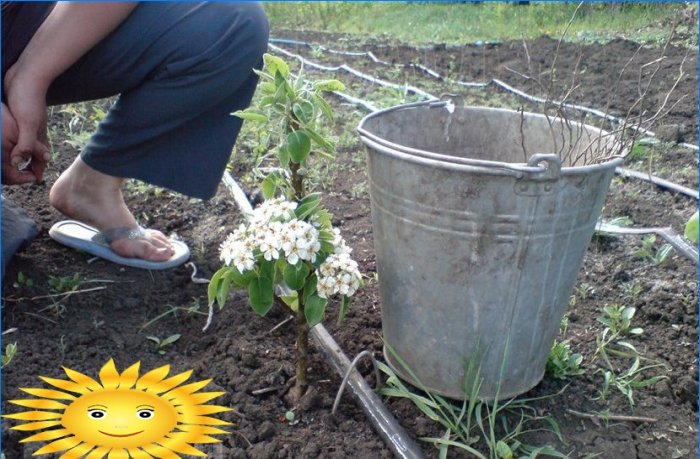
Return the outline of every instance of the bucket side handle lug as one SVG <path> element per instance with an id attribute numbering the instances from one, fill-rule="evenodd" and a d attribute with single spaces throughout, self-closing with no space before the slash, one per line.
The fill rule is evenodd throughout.
<path id="1" fill-rule="evenodd" d="M 529 167 L 539 167 L 543 170 L 540 173 L 526 174 L 525 178 L 533 180 L 559 180 L 561 173 L 561 161 L 557 154 L 533 154 L 527 163 Z"/>
<path id="2" fill-rule="evenodd" d="M 549 193 L 553 190 L 553 186 L 552 182 L 556 182 L 561 177 L 561 162 L 558 156 L 554 154 L 533 154 L 529 160 L 526 167 L 521 168 L 522 175 L 516 180 L 515 187 L 515 192 L 517 195 L 532 196 L 536 196 Z"/>

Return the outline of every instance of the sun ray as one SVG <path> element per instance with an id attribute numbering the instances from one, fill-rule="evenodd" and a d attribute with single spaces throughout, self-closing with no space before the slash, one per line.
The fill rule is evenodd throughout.
<path id="1" fill-rule="evenodd" d="M 98 447 L 91 451 L 90 452 L 84 459 L 103 459 L 108 453 L 111 448 L 102 446 L 98 446 Z"/>
<path id="2" fill-rule="evenodd" d="M 113 449 L 109 452 L 108 457 L 108 459 L 129 459 L 129 455 L 127 451 L 124 449 Z"/>
<path id="3" fill-rule="evenodd" d="M 65 429 L 55 429 L 41 432 L 21 440 L 20 439 L 20 443 L 31 442 L 47 441 L 52 440 L 66 436 L 72 433 Z"/>
<path id="4" fill-rule="evenodd" d="M 221 441 L 222 440 L 207 435 L 203 435 L 201 434 L 196 437 L 196 440 L 194 439 L 191 440 L 192 443 L 216 443 Z"/>
<path id="5" fill-rule="evenodd" d="M 86 443 L 83 443 L 67 451 L 62 455 L 61 455 L 59 459 L 78 459 L 82 457 L 95 447 L 94 446 Z"/>
<path id="6" fill-rule="evenodd" d="M 91 392 L 88 388 L 76 383 L 70 381 L 52 378 L 40 376 L 40 379 L 53 386 L 63 390 L 75 393 L 81 394 L 82 395 Z"/>
<path id="7" fill-rule="evenodd" d="M 128 448 L 130 449 L 126 449 L 133 459 L 154 459 L 152 458 L 154 457 L 140 449 L 136 448 Z"/>
<path id="8" fill-rule="evenodd" d="M 179 455 L 163 447 L 156 444 L 147 445 L 143 446 L 143 449 L 148 453 L 157 458 L 164 459 L 183 459 Z"/>
<path id="9" fill-rule="evenodd" d="M 228 434 L 231 432 L 211 426 L 199 425 L 182 424 L 177 427 L 181 430 L 193 434 Z M 196 441 L 192 441 L 191 443 L 196 443 Z M 172 433 L 178 433 L 177 431 Z"/>
<path id="10" fill-rule="evenodd" d="M 34 455 L 49 454 L 58 452 L 68 450 L 75 447 L 79 445 L 82 441 L 74 436 L 61 439 L 52 442 L 44 446 L 35 452 Z"/>
<path id="11" fill-rule="evenodd" d="M 193 405 L 198 405 L 203 404 L 211 400 L 220 396 L 225 395 L 225 392 L 203 392 L 201 393 L 195 393 L 190 396 L 190 400 Z"/>
<path id="12" fill-rule="evenodd" d="M 61 421 L 57 420 L 50 421 L 42 421 L 29 423 L 15 426 L 10 429 L 14 430 L 23 431 L 36 430 L 40 430 L 51 427 L 56 426 L 61 424 Z M 7 415 L 3 415 L 3 417 L 7 417 Z"/>
<path id="13" fill-rule="evenodd" d="M 176 375 L 152 385 L 149 389 L 149 391 L 161 394 L 168 391 L 177 386 L 188 379 L 192 375 L 192 370 L 188 370 Z"/>
<path id="14" fill-rule="evenodd" d="M 29 408 L 45 409 L 56 410 L 61 410 L 65 409 L 68 405 L 53 400 L 39 399 L 18 399 L 16 400 L 9 400 L 9 403 Z"/>
<path id="15" fill-rule="evenodd" d="M 230 422 L 226 421 L 216 418 L 204 416 L 193 416 L 179 415 L 178 420 L 185 424 L 194 424 L 217 425 L 234 425 Z"/>
<path id="16" fill-rule="evenodd" d="M 52 399 L 61 400 L 75 400 L 76 397 L 71 394 L 64 392 L 49 389 L 35 388 L 20 388 L 20 390 L 30 395 L 33 395 L 37 397 Z"/>
<path id="17" fill-rule="evenodd" d="M 117 370 L 113 359 L 110 359 L 101 369 L 99 372 L 99 377 L 103 387 L 106 389 L 118 389 L 120 376 Z"/>
<path id="18" fill-rule="evenodd" d="M 178 407 L 178 412 L 184 415 L 189 416 L 196 416 L 214 414 L 224 412 L 232 411 L 232 409 L 227 407 L 220 406 L 214 405 L 198 405 L 194 406 L 186 405 L 182 405 Z"/>
<path id="19" fill-rule="evenodd" d="M 136 390 L 148 390 L 155 385 L 164 379 L 168 374 L 170 369 L 170 365 L 164 365 L 148 372 L 143 375 L 142 377 L 137 380 L 135 387 Z"/>
<path id="20" fill-rule="evenodd" d="M 206 454 L 194 447 L 188 444 L 189 439 L 186 435 L 179 438 L 172 436 L 159 441 L 160 445 L 164 447 L 177 453 L 194 456 L 206 457 Z"/>
<path id="21" fill-rule="evenodd" d="M 209 384 L 213 380 L 209 379 L 204 380 L 192 383 L 174 388 L 166 393 L 161 396 L 169 399 L 184 397 L 182 396 L 187 396 L 203 388 Z"/>
<path id="22" fill-rule="evenodd" d="M 119 389 L 127 389 L 132 388 L 135 384 L 138 378 L 138 374 L 140 366 L 140 362 L 137 362 L 122 372 L 119 379 Z"/>
<path id="23" fill-rule="evenodd" d="M 10 419 L 29 421 L 43 421 L 59 419 L 63 416 L 61 413 L 54 412 L 36 411 L 28 411 L 20 413 L 7 415 L 3 415 L 3 417 Z"/>
<path id="24" fill-rule="evenodd" d="M 168 437 L 168 441 L 175 445 L 181 444 L 185 442 L 188 443 L 214 443 L 221 441 L 207 435 L 199 434 L 195 437 L 188 433 L 182 432 L 173 432 Z M 160 443 L 167 447 L 171 447 L 161 441 Z"/>
<path id="25" fill-rule="evenodd" d="M 62 367 L 67 376 L 74 382 L 92 391 L 100 390 L 103 388 L 98 382 L 91 378 L 79 372 L 66 367 Z"/>

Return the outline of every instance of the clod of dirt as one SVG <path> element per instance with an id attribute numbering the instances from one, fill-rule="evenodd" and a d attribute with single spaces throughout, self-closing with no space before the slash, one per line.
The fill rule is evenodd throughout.
<path id="1" fill-rule="evenodd" d="M 685 125 L 681 124 L 668 124 L 657 127 L 655 134 L 657 138 L 661 140 L 669 142 L 678 143 L 683 142 L 687 130 Z"/>
<path id="2" fill-rule="evenodd" d="M 259 441 L 265 441 L 271 439 L 277 433 L 277 429 L 273 423 L 269 421 L 264 421 L 260 426 L 257 431 L 257 436 Z"/>
<path id="3" fill-rule="evenodd" d="M 675 394 L 683 403 L 687 402 L 692 404 L 694 411 L 698 410 L 697 396 L 698 390 L 698 382 L 689 375 L 681 376 L 675 385 L 676 389 Z"/>
<path id="4" fill-rule="evenodd" d="M 306 392 L 299 400 L 298 404 L 298 408 L 299 412 L 306 412 L 315 409 L 321 405 L 322 398 L 320 393 L 313 387 L 309 387 Z"/>

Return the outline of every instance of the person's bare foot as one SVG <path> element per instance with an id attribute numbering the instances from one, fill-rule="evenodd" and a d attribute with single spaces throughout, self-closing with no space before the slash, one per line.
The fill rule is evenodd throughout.
<path id="1" fill-rule="evenodd" d="M 69 218 L 85 223 L 108 233 L 113 229 L 137 228 L 138 224 L 124 202 L 121 190 L 124 179 L 103 174 L 91 168 L 78 157 L 68 169 L 63 172 L 51 189 L 49 197 L 51 205 Z M 109 245 L 114 252 L 124 257 L 137 258 L 153 261 L 166 261 L 174 254 L 173 246 L 165 235 L 156 230 L 146 230 L 144 236 L 134 239 L 124 237 L 113 240 Z"/>

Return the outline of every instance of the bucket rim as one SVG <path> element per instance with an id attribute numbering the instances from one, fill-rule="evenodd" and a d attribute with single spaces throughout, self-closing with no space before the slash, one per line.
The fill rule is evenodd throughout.
<path id="1" fill-rule="evenodd" d="M 384 154 L 412 162 L 435 167 L 483 173 L 494 175 L 509 175 L 521 178 L 526 175 L 533 174 L 540 174 L 546 171 L 545 167 L 531 165 L 532 159 L 538 156 L 557 157 L 557 155 L 540 152 L 534 153 L 528 163 L 521 162 L 513 163 L 459 157 L 417 149 L 394 143 L 386 140 L 368 131 L 364 126 L 367 121 L 376 117 L 395 111 L 427 107 L 431 108 L 446 107 L 451 103 L 442 99 L 441 101 L 424 101 L 398 105 L 373 112 L 363 117 L 356 130 L 364 144 L 370 148 Z M 623 155 L 612 155 L 599 163 L 580 166 L 561 166 L 561 175 L 571 175 L 588 174 L 618 166 L 625 160 Z M 520 114 L 517 110 L 480 106 L 461 106 L 467 108 L 478 109 L 513 114 Z M 571 124 L 582 126 L 600 133 L 601 138 L 612 134 L 597 127 L 578 122 L 571 122 Z M 530 116 L 542 119 L 547 119 L 542 113 L 524 112 Z M 553 118 L 559 120 L 562 118 Z M 613 139 L 618 144 L 620 143 Z"/>

